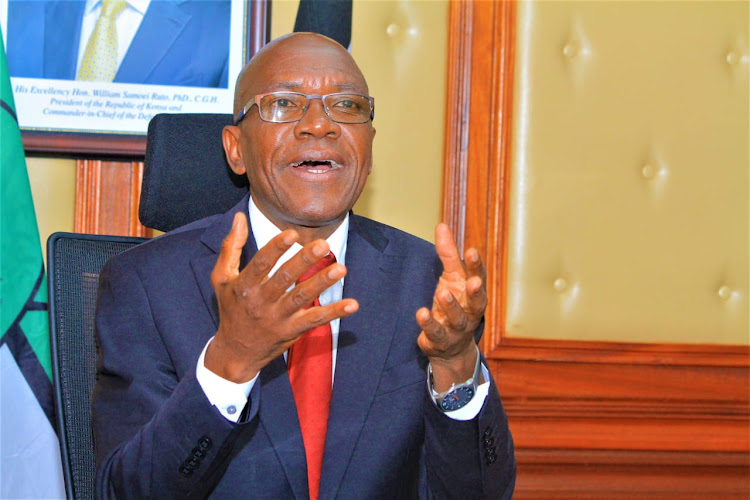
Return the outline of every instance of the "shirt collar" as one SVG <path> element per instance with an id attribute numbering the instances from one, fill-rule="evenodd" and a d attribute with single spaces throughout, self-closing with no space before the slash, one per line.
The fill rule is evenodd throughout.
<path id="1" fill-rule="evenodd" d="M 129 6 L 133 9 L 137 11 L 142 15 L 145 15 L 151 1 L 152 0 L 126 0 Z M 88 15 L 97 7 L 101 6 L 102 0 L 87 0 L 84 10 L 84 15 Z"/>
<path id="2" fill-rule="evenodd" d="M 266 245 L 273 237 L 281 233 L 281 230 L 272 223 L 258 208 L 250 196 L 248 211 L 253 234 L 258 248 L 259 249 Z M 347 212 L 345 218 L 331 235 L 326 240 L 338 263 L 345 265 L 349 220 L 349 215 Z M 279 260 L 274 267 L 269 275 L 273 275 L 280 266 L 303 248 L 299 243 L 294 243 L 290 248 Z"/>

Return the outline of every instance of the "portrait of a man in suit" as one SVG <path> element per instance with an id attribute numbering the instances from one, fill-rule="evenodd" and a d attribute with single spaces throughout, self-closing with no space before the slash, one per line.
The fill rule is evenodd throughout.
<path id="1" fill-rule="evenodd" d="M 230 0 L 8 0 L 7 58 L 10 76 L 17 77 L 52 79 L 100 81 L 124 83 L 215 88 L 227 88 L 230 39 Z"/>

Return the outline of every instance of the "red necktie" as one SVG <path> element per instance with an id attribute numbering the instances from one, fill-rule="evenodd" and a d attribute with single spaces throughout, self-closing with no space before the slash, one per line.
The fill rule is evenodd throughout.
<path id="1" fill-rule="evenodd" d="M 288 373 L 297 408 L 306 455 L 310 498 L 316 500 L 318 496 L 327 427 L 332 390 L 332 336 L 330 323 L 307 330 L 289 350 L 287 362 Z M 333 253 L 329 253 L 300 276 L 298 284 L 310 278 L 336 261 Z M 317 297 L 309 307 L 321 306 Z"/>

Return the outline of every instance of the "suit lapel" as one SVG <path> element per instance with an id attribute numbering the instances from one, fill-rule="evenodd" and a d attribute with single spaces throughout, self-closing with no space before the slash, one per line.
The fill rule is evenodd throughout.
<path id="1" fill-rule="evenodd" d="M 294 400 L 283 356 L 280 356 L 262 370 L 259 378 L 261 401 L 259 413 L 260 421 L 269 439 L 286 474 L 296 498 L 306 498 L 308 494 L 306 463 L 304 448 Z M 206 228 L 201 240 L 212 252 L 208 255 L 196 258 L 190 262 L 206 305 L 217 327 L 218 325 L 218 309 L 210 276 L 221 248 L 221 243 L 231 228 L 234 215 L 238 210 L 247 216 L 248 196 L 245 196 L 235 207 Z M 240 269 L 243 269 L 257 251 L 255 240 L 251 227 L 247 243 L 243 249 L 240 261 Z"/>
<path id="2" fill-rule="evenodd" d="M 344 296 L 354 298 L 361 304 L 359 312 L 341 321 L 330 415 L 326 441 L 326 450 L 336 450 L 336 454 L 327 452 L 324 457 L 320 491 L 320 498 L 335 497 L 358 440 L 380 380 L 399 315 L 398 285 L 394 275 L 400 273 L 401 263 L 400 257 L 384 254 L 387 241 L 378 233 L 367 229 L 357 217 L 353 216 L 350 221 L 346 260 L 348 273 L 345 281 Z M 274 448 L 297 498 L 306 498 L 308 493 L 306 461 L 300 427 L 284 358 L 280 356 L 261 370 L 259 381 L 261 391 L 260 420 Z M 232 209 L 207 228 L 201 240 L 213 251 L 210 255 L 193 259 L 191 263 L 205 302 L 217 326 L 218 311 L 210 278 L 223 239 L 230 230 L 234 213 L 241 211 L 247 215 L 247 195 Z M 251 231 L 241 259 L 242 269 L 258 249 Z"/>
<path id="3" fill-rule="evenodd" d="M 180 2 L 152 1 L 149 6 L 125 56 L 115 76 L 115 81 L 144 81 L 166 54 L 168 50 L 190 19 L 191 15 L 180 8 Z"/>
<path id="4" fill-rule="evenodd" d="M 331 498 L 335 497 L 367 416 L 379 383 L 399 315 L 397 280 L 392 275 L 400 271 L 400 259 L 382 252 L 388 242 L 378 233 L 368 233 L 355 216 L 351 218 L 346 261 L 348 273 L 345 281 L 344 296 L 356 299 L 360 306 L 359 312 L 341 320 L 332 400 L 326 442 L 326 450 L 336 450 L 335 454 L 327 451 L 324 457 L 320 494 L 321 498 Z"/>
<path id="5" fill-rule="evenodd" d="M 242 212 L 247 218 L 248 210 L 249 195 L 246 195 L 231 209 L 206 228 L 201 238 L 202 243 L 207 246 L 210 251 L 207 255 L 191 259 L 191 266 L 206 306 L 209 311 L 216 326 L 218 327 L 218 308 L 213 288 L 210 279 L 212 271 L 216 263 L 221 246 L 223 240 L 230 231 L 235 213 Z M 255 240 L 251 228 L 249 228 L 248 240 L 242 252 L 240 263 L 240 269 L 244 268 L 247 263 L 257 251 Z"/>

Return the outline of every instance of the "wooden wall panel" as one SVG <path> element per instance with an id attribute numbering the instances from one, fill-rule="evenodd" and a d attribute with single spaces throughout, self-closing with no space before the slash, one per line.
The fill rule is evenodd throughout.
<path id="1" fill-rule="evenodd" d="M 143 170 L 143 162 L 132 162 L 89 160 L 78 160 L 76 176 L 76 203 L 74 231 L 83 233 L 149 237 L 153 235 L 153 231 L 141 225 L 138 218 L 138 210 Z"/>
<path id="2" fill-rule="evenodd" d="M 502 395 L 516 444 L 519 467 L 515 498 L 750 498 L 750 349 L 746 346 L 617 343 L 509 338 L 504 335 L 507 195 L 509 187 L 513 92 L 513 59 L 515 39 L 515 1 L 473 2 L 451 2 L 449 40 L 449 71 L 444 180 L 443 219 L 450 223 L 462 246 L 479 248 L 485 260 L 490 297 L 486 317 L 487 326 L 483 346 Z"/>

